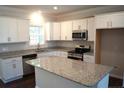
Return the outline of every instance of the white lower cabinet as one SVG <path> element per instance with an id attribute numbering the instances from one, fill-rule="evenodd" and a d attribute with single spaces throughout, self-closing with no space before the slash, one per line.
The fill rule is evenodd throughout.
<path id="1" fill-rule="evenodd" d="M 38 54 L 38 58 L 45 56 L 56 56 L 63 57 L 67 57 L 67 52 L 61 51 L 50 51 L 52 52 L 48 52 L 40 53 Z"/>
<path id="2" fill-rule="evenodd" d="M 92 55 L 87 55 L 85 53 L 83 57 L 84 59 L 83 58 L 84 62 L 95 63 L 95 57 Z"/>
<path id="3" fill-rule="evenodd" d="M 15 58 L 1 59 L 0 66 L 1 74 L 1 78 L 4 83 L 6 83 L 10 81 L 15 80 L 22 77 L 23 73 L 22 58 L 23 57 L 17 57 Z"/>

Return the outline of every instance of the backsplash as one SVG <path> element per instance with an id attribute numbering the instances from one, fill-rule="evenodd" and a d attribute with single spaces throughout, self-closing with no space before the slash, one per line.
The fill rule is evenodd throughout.
<path id="1" fill-rule="evenodd" d="M 30 46 L 28 42 L 22 42 L 20 43 L 12 43 L 0 44 L 0 53 L 5 52 L 12 51 L 23 50 L 30 49 L 34 49 L 37 47 L 35 46 Z M 44 47 L 53 47 L 57 45 L 53 42 L 46 42 L 45 45 L 42 45 L 41 48 Z"/>
<path id="2" fill-rule="evenodd" d="M 91 45 L 91 48 L 93 51 L 94 47 L 94 42 L 92 41 L 55 41 L 54 44 L 55 42 L 56 46 L 65 47 L 76 47 L 78 45 Z"/>
<path id="3" fill-rule="evenodd" d="M 94 46 L 93 48 L 94 44 L 94 42 L 90 41 L 92 42 L 88 41 L 90 42 L 82 41 L 49 41 L 44 44 L 46 45 L 41 45 L 41 48 L 48 47 L 76 47 L 76 45 L 91 45 L 91 49 L 93 50 Z M 27 43 L 29 42 L 23 42 L 21 43 L 14 43 L 0 44 L 0 54 L 2 52 L 15 51 L 19 50 L 34 49 L 38 47 L 34 46 L 31 46 Z"/>

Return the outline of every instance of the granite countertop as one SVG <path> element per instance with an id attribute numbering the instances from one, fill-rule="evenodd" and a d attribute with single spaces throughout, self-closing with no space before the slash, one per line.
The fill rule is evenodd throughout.
<path id="1" fill-rule="evenodd" d="M 102 65 L 95 64 L 84 62 L 77 60 L 68 59 L 63 57 L 62 57 L 50 56 L 52 57 L 42 57 L 42 59 L 39 58 L 39 59 L 30 60 L 25 63 L 27 63 L 33 66 L 38 67 L 42 69 L 53 73 L 54 74 L 58 75 L 71 80 L 84 85 L 88 87 L 92 87 L 96 85 L 101 79 L 113 69 L 113 67 L 106 66 Z"/>
<path id="2" fill-rule="evenodd" d="M 94 56 L 94 52 L 92 51 L 90 52 L 84 53 L 84 55 L 87 55 Z"/>
<path id="3" fill-rule="evenodd" d="M 48 48 L 42 48 L 38 51 L 35 50 L 37 49 L 29 49 L 25 50 L 15 51 L 8 52 L 0 53 L 0 57 L 1 59 L 5 59 L 15 57 L 17 57 L 30 54 L 37 54 L 43 52 L 57 51 L 62 51 L 66 52 L 70 50 L 73 50 L 75 48 L 63 47 L 50 47 Z"/>

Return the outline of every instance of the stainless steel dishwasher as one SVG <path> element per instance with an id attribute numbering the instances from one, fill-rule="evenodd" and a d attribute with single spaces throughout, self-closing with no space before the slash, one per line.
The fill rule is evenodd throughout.
<path id="1" fill-rule="evenodd" d="M 24 75 L 28 75 L 29 74 L 34 73 L 34 67 L 26 63 L 26 61 L 30 60 L 35 59 L 37 58 L 37 54 L 28 54 L 30 55 L 26 55 L 22 56 L 23 62 L 23 71 Z"/>

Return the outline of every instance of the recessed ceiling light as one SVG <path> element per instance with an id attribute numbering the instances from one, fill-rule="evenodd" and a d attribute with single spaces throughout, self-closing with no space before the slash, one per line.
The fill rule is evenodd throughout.
<path id="1" fill-rule="evenodd" d="M 53 7 L 54 10 L 58 10 L 58 7 L 56 6 Z"/>

